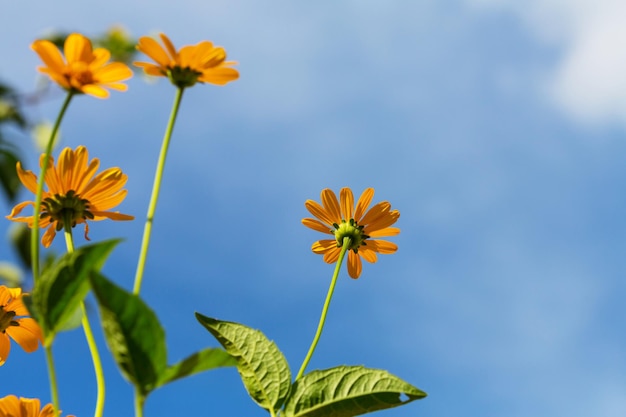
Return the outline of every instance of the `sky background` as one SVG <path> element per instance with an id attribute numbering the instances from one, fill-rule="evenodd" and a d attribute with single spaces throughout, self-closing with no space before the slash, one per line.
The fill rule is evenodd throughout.
<path id="1" fill-rule="evenodd" d="M 626 338 L 623 327 L 626 250 L 626 136 L 626 3 L 619 0 L 527 0 L 321 1 L 315 2 L 230 0 L 226 1 L 48 2 L 23 1 L 3 3 L 0 19 L 0 79 L 28 92 L 36 86 L 38 58 L 29 43 L 53 29 L 96 35 L 119 23 L 136 36 L 166 32 L 178 47 L 208 39 L 226 48 L 229 59 L 238 61 L 241 79 L 224 87 L 199 84 L 185 93 L 167 164 L 142 294 L 166 328 L 170 364 L 217 342 L 195 321 L 194 312 L 259 328 L 284 352 L 295 375 L 312 339 L 333 269 L 309 249 L 321 235 L 300 225 L 306 199 L 318 200 L 322 188 L 376 188 L 375 202 L 386 200 L 401 212 L 397 253 L 365 266 L 359 281 L 342 272 L 311 370 L 349 364 L 386 369 L 429 393 L 429 398 L 376 414 L 382 416 L 623 417 L 626 413 Z M 103 167 L 118 166 L 129 175 L 128 196 L 119 211 L 137 216 L 137 221 L 91 223 L 91 240 L 125 237 L 105 267 L 105 273 L 125 288 L 131 289 L 154 168 L 175 89 L 164 79 L 151 84 L 136 75 L 125 93 L 112 92 L 111 99 L 75 98 L 62 125 L 63 146 L 86 145 Z M 267 414 L 250 400 L 233 368 L 201 374 L 157 390 L 147 400 L 145 416 L 209 415 L 258 416 Z M 55 349 L 63 411 L 82 417 L 93 414 L 95 387 L 90 359 L 80 329 L 59 336 Z M 27 356 L 16 345 L 2 370 L 0 393 L 50 400 L 43 350 Z M 111 361 L 98 328 L 107 381 L 106 416 L 132 416 L 132 390 Z M 32 118 L 55 119 L 63 94 L 29 110 Z M 32 166 L 38 152 L 28 138 L 16 135 Z M 15 259 L 7 245 L 2 245 L 0 259 Z M 62 253 L 63 241 L 58 238 L 52 247 Z M 0 208 L 7 215 L 11 207 L 3 201 Z M 10 225 L 0 221 L 2 235 Z"/>

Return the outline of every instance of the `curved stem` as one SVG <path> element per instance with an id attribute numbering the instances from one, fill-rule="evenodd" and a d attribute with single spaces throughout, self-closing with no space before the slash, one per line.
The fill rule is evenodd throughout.
<path id="1" fill-rule="evenodd" d="M 45 181 L 45 176 L 47 169 L 55 138 L 58 132 L 62 120 L 65 114 L 71 100 L 75 93 L 69 90 L 56 120 L 46 147 L 37 186 L 33 217 L 33 222 L 31 236 L 31 260 L 35 285 L 40 275 L 39 266 L 39 218 L 43 193 L 43 188 Z"/>
<path id="2" fill-rule="evenodd" d="M 295 379 L 297 380 L 303 375 L 310 360 L 314 352 L 323 330 L 328 310 L 343 260 L 348 249 L 350 247 L 351 241 L 349 237 L 344 237 L 343 243 L 329 288 L 316 333 L 308 352 Z"/>
<path id="3" fill-rule="evenodd" d="M 98 349 L 88 317 L 84 301 L 81 304 L 82 317 L 81 322 L 92 359 L 96 379 L 97 391 L 97 396 L 94 414 L 95 417 L 102 417 L 104 408 L 106 390 L 103 369 Z M 74 245 L 72 235 L 72 229 L 71 225 L 72 219 L 71 213 L 68 213 L 64 221 L 65 237 L 68 254 L 74 252 Z"/>
<path id="4" fill-rule="evenodd" d="M 154 216 L 159 195 L 166 158 L 169 145 L 175 122 L 184 91 L 184 87 L 179 87 L 177 91 L 166 130 L 163 140 L 154 180 L 151 198 L 148 209 L 139 258 L 136 273 L 133 291 L 135 295 L 139 294 L 141 287 L 150 240 Z"/>
<path id="5" fill-rule="evenodd" d="M 53 356 L 52 351 L 52 346 L 50 345 L 44 346 L 46 354 L 46 359 L 48 371 L 51 393 L 52 402 L 54 410 L 54 415 L 58 415 L 60 408 L 59 398 L 58 391 L 56 375 Z"/>

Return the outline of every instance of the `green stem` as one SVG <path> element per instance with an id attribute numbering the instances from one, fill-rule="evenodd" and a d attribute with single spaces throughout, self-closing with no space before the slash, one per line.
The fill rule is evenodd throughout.
<path id="1" fill-rule="evenodd" d="M 38 181 L 36 193 L 31 236 L 31 259 L 34 283 L 36 284 L 39 277 L 39 218 L 43 193 L 43 189 L 45 181 L 45 175 L 48 168 L 48 164 L 54 143 L 54 139 L 59 129 L 62 120 L 65 114 L 71 100 L 75 93 L 69 90 L 68 93 L 53 127 L 50 137 L 46 146 L 44 157 Z"/>
<path id="2" fill-rule="evenodd" d="M 89 320 L 84 301 L 81 304 L 82 317 L 81 322 L 92 359 L 96 379 L 97 389 L 97 396 L 94 417 L 102 417 L 105 403 L 105 382 L 103 369 L 98 349 Z M 68 212 L 64 219 L 65 238 L 68 253 L 74 253 L 74 247 L 72 235 L 72 229 L 71 225 L 72 219 L 71 213 Z"/>
<path id="3" fill-rule="evenodd" d="M 152 193 L 147 213 L 142 242 L 136 273 L 133 291 L 134 295 L 139 295 L 140 291 L 145 267 L 155 211 L 159 195 L 166 158 L 169 145 L 175 122 L 184 91 L 184 87 L 179 87 L 177 91 L 166 130 L 164 136 L 158 162 L 153 185 Z"/>
<path id="4" fill-rule="evenodd" d="M 351 244 L 351 241 L 349 237 L 344 237 L 341 249 L 329 288 L 320 319 L 316 333 L 308 352 L 295 379 L 297 380 L 302 377 L 314 352 L 323 330 L 328 310 L 332 297 L 339 273 L 342 264 L 346 253 Z"/>
<path id="5" fill-rule="evenodd" d="M 135 417 L 143 417 L 143 409 L 145 401 L 145 397 L 140 392 L 138 387 L 136 387 L 135 390 Z"/>
<path id="6" fill-rule="evenodd" d="M 53 356 L 52 351 L 52 345 L 48 345 L 44 347 L 46 354 L 46 359 L 48 370 L 52 401 L 54 410 L 54 415 L 58 415 L 60 408 L 56 375 Z"/>

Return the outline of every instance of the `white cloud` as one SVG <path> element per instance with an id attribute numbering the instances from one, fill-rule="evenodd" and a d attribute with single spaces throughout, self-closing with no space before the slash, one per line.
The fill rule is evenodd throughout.
<path id="1" fill-rule="evenodd" d="M 467 0 L 473 5 L 486 8 L 512 12 L 518 15 L 540 41 L 561 48 L 562 55 L 550 72 L 544 84 L 546 94 L 553 102 L 571 116 L 579 121 L 591 124 L 600 124 L 616 122 L 626 123 L 626 29 L 622 19 L 626 14 L 626 2 L 619 0 L 533 0 L 522 2 L 511 0 Z"/>

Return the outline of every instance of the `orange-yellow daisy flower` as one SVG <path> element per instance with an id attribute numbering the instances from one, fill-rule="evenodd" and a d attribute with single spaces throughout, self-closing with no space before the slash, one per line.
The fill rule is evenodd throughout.
<path id="1" fill-rule="evenodd" d="M 168 77 L 173 84 L 179 87 L 186 87 L 193 86 L 196 82 L 223 85 L 239 78 L 239 72 L 230 66 L 238 64 L 233 61 L 226 61 L 226 51 L 221 47 L 217 47 L 207 40 L 194 45 L 183 46 L 178 52 L 168 37 L 164 34 L 159 35 L 165 47 L 161 46 L 156 40 L 150 37 L 140 37 L 137 49 L 145 54 L 157 63 L 133 62 L 137 66 L 143 68 L 147 75 Z"/>
<path id="2" fill-rule="evenodd" d="M 391 210 L 391 203 L 384 201 L 376 204 L 368 210 L 369 206 L 374 195 L 374 188 L 367 188 L 360 196 L 354 210 L 354 198 L 351 188 L 341 188 L 339 202 L 333 190 L 325 189 L 321 192 L 322 205 L 312 200 L 306 200 L 305 206 L 311 214 L 318 219 L 304 218 L 301 222 L 306 226 L 320 232 L 334 235 L 335 239 L 319 240 L 312 245 L 313 252 L 324 255 L 324 261 L 328 263 L 337 262 L 345 236 L 350 238 L 350 245 L 348 255 L 348 274 L 355 279 L 360 276 L 362 269 L 361 257 L 372 264 L 377 261 L 377 253 L 384 254 L 391 254 L 397 252 L 397 244 L 383 240 L 371 239 L 398 235 L 400 228 L 391 227 L 398 219 L 400 215 L 399 210 Z"/>
<path id="3" fill-rule="evenodd" d="M 22 301 L 22 292 L 20 288 L 8 288 L 5 286 L 0 286 L 0 365 L 4 364 L 10 352 L 10 341 L 9 336 L 23 348 L 26 352 L 30 353 L 35 351 L 43 340 L 41 329 L 34 319 L 27 317 L 29 313 Z"/>
<path id="4" fill-rule="evenodd" d="M 91 41 L 81 34 L 73 33 L 66 38 L 64 46 L 65 59 L 57 47 L 51 42 L 47 40 L 37 40 L 30 46 L 39 56 L 45 65 L 37 68 L 41 72 L 47 74 L 52 80 L 68 91 L 87 94 L 100 98 L 107 98 L 110 94 L 106 88 L 121 91 L 126 91 L 128 86 L 120 82 L 132 78 L 132 70 L 126 65 L 119 62 L 107 63 L 111 55 L 107 49 L 101 48 L 92 49 Z"/>
<path id="5" fill-rule="evenodd" d="M 43 247 L 49 247 L 57 232 L 63 229 L 66 222 L 69 222 L 71 227 L 81 223 L 85 223 L 85 238 L 89 241 L 87 220 L 98 221 L 106 219 L 117 220 L 133 220 L 134 216 L 108 211 L 122 202 L 127 194 L 127 190 L 122 188 L 127 181 L 127 176 L 117 167 L 107 169 L 95 176 L 100 163 L 97 157 L 88 162 L 88 150 L 83 146 L 78 146 L 75 151 L 67 147 L 61 152 L 58 164 L 54 167 L 54 159 L 50 157 L 45 178 L 48 190 L 43 193 L 41 206 L 40 227 L 47 229 L 42 238 Z M 36 194 L 37 187 L 37 176 L 31 171 L 23 170 L 19 161 L 17 167 L 17 172 L 21 181 L 28 190 Z M 5 217 L 9 220 L 26 223 L 32 228 L 33 222 L 33 216 L 23 217 L 16 217 L 28 205 L 34 206 L 34 201 L 26 201 L 15 206 L 10 215 Z M 40 166 L 43 166 L 44 154 L 40 159 Z"/>
<path id="6" fill-rule="evenodd" d="M 39 399 L 19 398 L 13 395 L 9 395 L 0 399 L 0 417 L 55 417 L 54 409 L 52 404 L 48 404 L 42 408 L 41 408 Z M 66 417 L 75 417 L 69 415 Z"/>

